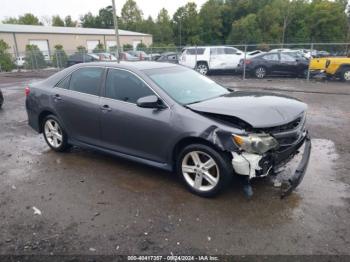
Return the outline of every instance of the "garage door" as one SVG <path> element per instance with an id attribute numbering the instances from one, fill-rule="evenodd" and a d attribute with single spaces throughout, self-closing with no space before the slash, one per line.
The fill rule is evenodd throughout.
<path id="1" fill-rule="evenodd" d="M 96 48 L 96 47 L 99 43 L 99 40 L 88 40 L 87 42 L 87 46 L 88 52 L 92 52 L 92 50 Z"/>
<path id="2" fill-rule="evenodd" d="M 43 54 L 44 54 L 45 58 L 48 56 L 49 56 L 49 49 L 48 40 L 29 40 L 29 44 L 32 45 L 36 45 Z"/>

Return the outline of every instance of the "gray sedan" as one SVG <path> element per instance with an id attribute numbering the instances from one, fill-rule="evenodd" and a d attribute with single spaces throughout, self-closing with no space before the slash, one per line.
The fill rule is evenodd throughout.
<path id="1" fill-rule="evenodd" d="M 230 91 L 191 69 L 169 63 L 139 62 L 106 63 L 102 62 L 76 65 L 61 71 L 39 83 L 33 84 L 27 88 L 26 107 L 30 126 L 43 135 L 49 147 L 55 151 L 65 151 L 72 145 L 100 150 L 110 154 L 171 171 L 176 171 L 190 191 L 201 196 L 208 197 L 214 196 L 228 186 L 234 175 L 241 175 L 246 193 L 251 196 L 250 180 L 257 177 L 274 176 L 280 168 L 303 148 L 302 158 L 294 174 L 285 182 L 283 194 L 288 194 L 300 183 L 305 173 L 310 154 L 311 144 L 305 126 L 306 105 L 298 100 L 273 94 Z"/>

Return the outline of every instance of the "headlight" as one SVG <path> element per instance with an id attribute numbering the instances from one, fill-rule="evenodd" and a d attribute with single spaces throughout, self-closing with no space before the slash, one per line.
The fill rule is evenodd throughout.
<path id="1" fill-rule="evenodd" d="M 278 147 L 278 143 L 276 139 L 269 135 L 265 134 L 250 134 L 246 136 L 238 135 L 233 134 L 233 140 L 236 145 L 241 149 L 247 152 L 252 153 L 262 154 L 266 152 L 271 149 Z"/>

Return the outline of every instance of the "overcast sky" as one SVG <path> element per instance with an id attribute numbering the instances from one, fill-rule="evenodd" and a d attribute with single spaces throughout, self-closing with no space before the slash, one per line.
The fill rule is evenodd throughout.
<path id="1" fill-rule="evenodd" d="M 32 13 L 41 18 L 45 16 L 48 17 L 58 14 L 62 17 L 70 15 L 75 19 L 79 19 L 80 15 L 90 12 L 96 15 L 99 9 L 111 4 L 111 0 L 60 0 L 56 1 L 50 0 L 0 0 L 0 21 L 7 17 L 11 17 L 21 15 L 27 12 Z M 177 8 L 189 2 L 189 0 L 136 0 L 137 4 L 144 14 L 145 19 L 150 15 L 154 18 L 156 17 L 160 9 L 164 7 L 169 11 L 170 15 L 173 15 Z M 117 12 L 119 16 L 122 7 L 127 0 L 116 0 Z M 195 2 L 199 8 L 206 0 L 194 0 L 191 2 Z"/>

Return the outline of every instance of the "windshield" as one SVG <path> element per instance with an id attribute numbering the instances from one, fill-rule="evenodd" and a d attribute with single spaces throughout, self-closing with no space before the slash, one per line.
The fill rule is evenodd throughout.
<path id="1" fill-rule="evenodd" d="M 184 105 L 198 102 L 206 100 L 223 95 L 229 93 L 227 89 L 219 85 L 210 79 L 202 75 L 191 69 L 180 67 L 168 67 L 168 68 L 145 70 L 144 72 L 161 88 L 172 98 L 179 103 Z"/>

